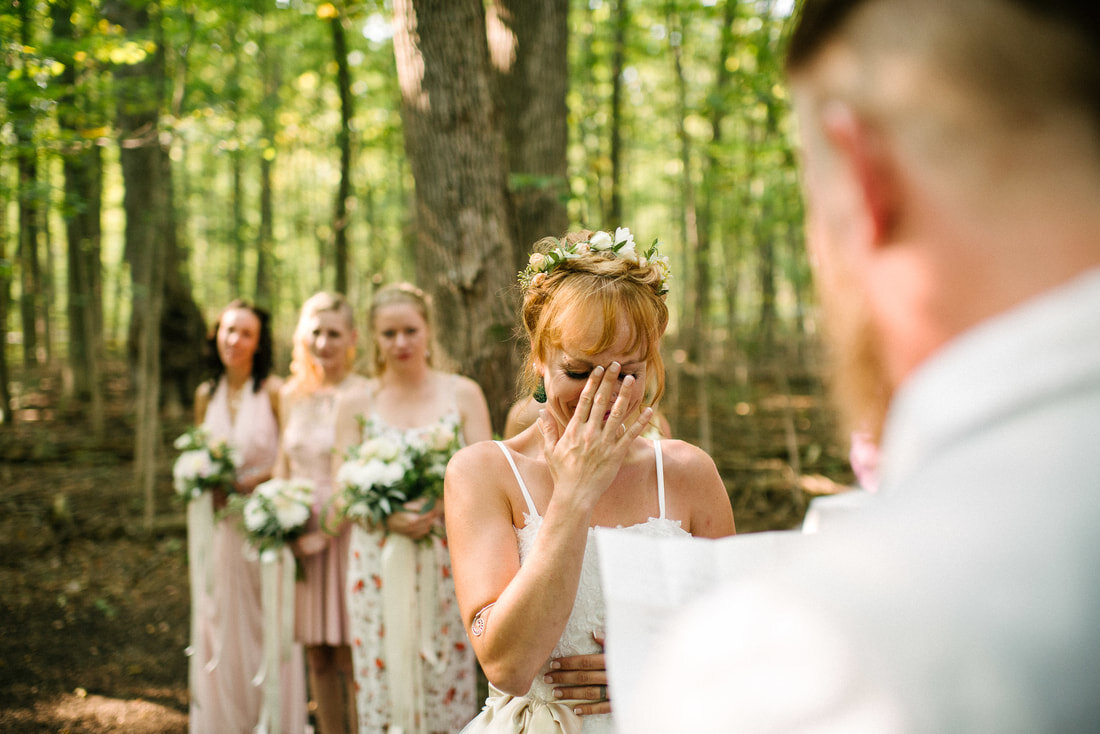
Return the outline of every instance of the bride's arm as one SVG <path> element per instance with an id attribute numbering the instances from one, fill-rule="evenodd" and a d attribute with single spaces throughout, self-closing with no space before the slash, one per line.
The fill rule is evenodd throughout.
<path id="1" fill-rule="evenodd" d="M 504 458 L 495 445 L 485 442 L 463 449 L 451 460 L 446 477 L 446 526 L 461 617 L 469 631 L 475 615 L 488 604 L 494 605 L 482 613 L 485 623 L 482 635 L 468 635 L 488 680 L 500 690 L 522 696 L 557 643 L 572 610 L 587 534 L 586 514 L 582 511 L 567 519 L 562 512 L 556 520 L 547 511 L 535 548 L 521 568 L 517 538 L 504 482 L 515 480 Z"/>
<path id="2" fill-rule="evenodd" d="M 560 437 L 552 419 L 542 418 L 539 426 L 528 430 L 543 432 L 543 452 L 548 456 L 554 487 L 534 548 L 521 567 L 507 488 L 515 479 L 499 449 L 487 442 L 468 447 L 451 459 L 446 478 L 447 529 L 460 612 L 468 630 L 480 610 L 485 621 L 481 634 L 471 634 L 472 643 L 488 679 L 500 690 L 516 694 L 526 693 L 533 679 L 552 652 L 572 612 L 593 508 L 617 473 L 631 441 L 640 434 L 649 418 L 648 410 L 621 435 L 619 421 L 603 421 L 618 374 L 614 366 L 601 386 L 602 370 L 593 371 L 569 425 Z M 612 408 L 613 416 L 627 413 L 618 400 Z"/>

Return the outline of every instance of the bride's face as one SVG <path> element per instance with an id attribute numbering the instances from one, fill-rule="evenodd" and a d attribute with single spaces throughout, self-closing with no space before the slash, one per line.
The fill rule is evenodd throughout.
<path id="1" fill-rule="evenodd" d="M 547 409 L 561 425 L 567 424 L 575 411 L 585 385 L 593 369 L 598 366 L 607 368 L 614 362 L 619 362 L 621 370 L 612 398 L 612 404 L 623 388 L 623 382 L 627 376 L 634 376 L 634 381 L 627 389 L 627 416 L 635 416 L 643 401 L 647 375 L 646 344 L 633 346 L 633 333 L 622 318 L 616 328 L 616 339 L 610 347 L 598 353 L 590 354 L 590 347 L 599 337 L 599 325 L 576 329 L 563 335 L 563 342 L 560 348 L 551 350 L 546 363 L 538 368 L 543 378 L 547 397 Z"/>

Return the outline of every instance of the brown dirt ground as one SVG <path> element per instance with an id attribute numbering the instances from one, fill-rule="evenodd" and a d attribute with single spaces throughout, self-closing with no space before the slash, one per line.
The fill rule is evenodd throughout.
<path id="1" fill-rule="evenodd" d="M 47 382 L 38 393 L 21 395 L 19 422 L 0 428 L 0 732 L 98 734 L 117 732 L 181 734 L 187 730 L 187 664 L 183 652 L 187 643 L 189 596 L 186 568 L 186 534 L 181 507 L 173 500 L 170 483 L 171 441 L 185 427 L 182 419 L 166 422 L 154 530 L 143 528 L 144 501 L 134 487 L 132 471 L 132 422 L 122 393 L 110 403 L 116 407 L 102 435 L 92 435 L 78 411 L 63 411 Z M 800 523 L 807 498 L 851 480 L 843 448 L 833 437 L 834 422 L 815 379 L 792 380 L 790 396 L 763 382 L 713 387 L 710 398 L 716 463 L 729 488 L 740 533 L 791 527 Z M 684 390 L 673 425 L 678 435 L 697 441 L 698 414 Z M 791 447 L 797 446 L 800 475 L 791 470 Z"/>

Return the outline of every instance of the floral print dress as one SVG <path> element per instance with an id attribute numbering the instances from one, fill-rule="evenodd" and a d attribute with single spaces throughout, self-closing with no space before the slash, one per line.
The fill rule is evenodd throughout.
<path id="1" fill-rule="evenodd" d="M 476 715 L 476 662 L 459 614 L 446 539 L 440 536 L 416 543 L 415 576 L 416 619 L 399 619 L 419 632 L 417 664 L 398 675 L 399 665 L 388 659 L 387 628 L 384 618 L 386 586 L 382 569 L 388 538 L 384 532 L 355 525 L 351 531 L 347 593 L 347 602 L 355 676 L 359 734 L 385 733 L 391 724 L 394 694 L 415 699 L 416 732 L 455 733 Z M 364 437 L 391 435 L 404 440 L 408 435 L 457 430 L 461 422 L 456 406 L 431 425 L 405 430 L 388 425 L 373 413 L 364 424 Z"/>

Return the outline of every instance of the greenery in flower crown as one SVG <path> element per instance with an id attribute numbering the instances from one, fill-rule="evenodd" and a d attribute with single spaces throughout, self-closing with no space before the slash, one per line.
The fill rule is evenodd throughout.
<path id="1" fill-rule="evenodd" d="M 618 227 L 612 235 L 607 232 L 599 231 L 592 233 L 587 240 L 570 244 L 561 241 L 546 253 L 533 253 L 526 268 L 519 273 L 519 281 L 525 289 L 541 284 L 555 268 L 567 261 L 595 253 L 601 253 L 625 260 L 638 267 L 656 267 L 661 275 L 657 295 L 665 295 L 668 291 L 667 283 L 671 275 L 669 257 L 658 254 L 659 241 L 655 239 L 651 246 L 642 254 L 638 254 L 633 235 L 628 228 Z"/>

